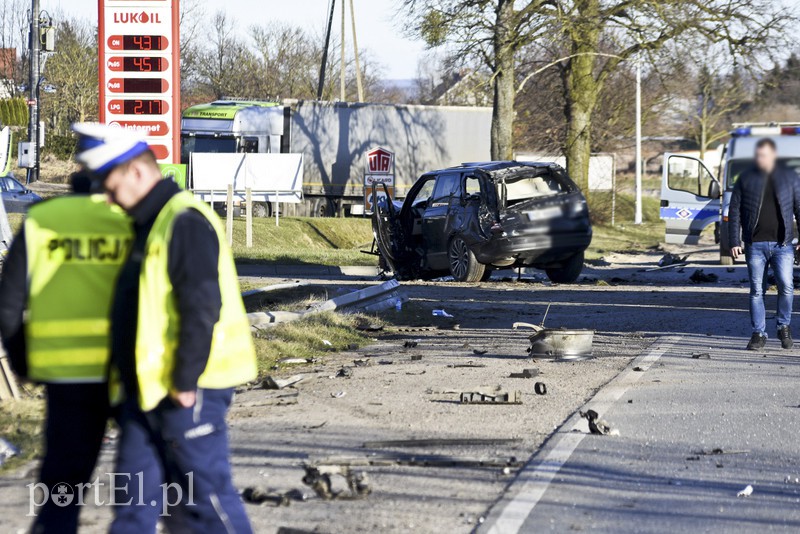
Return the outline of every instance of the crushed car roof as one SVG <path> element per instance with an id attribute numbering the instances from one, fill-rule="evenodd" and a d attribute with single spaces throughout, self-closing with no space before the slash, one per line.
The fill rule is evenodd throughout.
<path id="1" fill-rule="evenodd" d="M 552 162 L 535 162 L 503 161 L 490 161 L 486 162 L 467 162 L 460 165 L 443 169 L 428 172 L 427 174 L 434 174 L 448 170 L 481 170 L 489 173 L 511 168 L 527 167 L 530 168 L 547 168 L 555 166 L 558 167 L 558 165 Z"/>

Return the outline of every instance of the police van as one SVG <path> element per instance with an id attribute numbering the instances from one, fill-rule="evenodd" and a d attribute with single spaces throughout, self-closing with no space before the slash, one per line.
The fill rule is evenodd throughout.
<path id="1" fill-rule="evenodd" d="M 713 225 L 715 241 L 719 243 L 721 265 L 732 265 L 733 261 L 728 245 L 728 210 L 733 187 L 740 174 L 752 166 L 756 143 L 763 138 L 770 138 L 775 141 L 780 163 L 800 172 L 800 124 L 790 123 L 766 124 L 734 124 L 729 141 L 724 147 L 720 166 L 717 172 L 713 172 L 702 159 L 682 154 L 665 153 L 662 179 L 660 216 L 666 223 L 666 242 L 676 244 L 698 244 L 702 231 Z"/>

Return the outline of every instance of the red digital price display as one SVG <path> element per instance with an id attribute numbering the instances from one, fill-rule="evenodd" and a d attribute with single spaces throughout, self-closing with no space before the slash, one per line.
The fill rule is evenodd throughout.
<path id="1" fill-rule="evenodd" d="M 168 62 L 165 58 L 151 57 L 125 57 L 123 60 L 123 72 L 159 72 L 166 71 L 168 67 Z"/>
<path id="2" fill-rule="evenodd" d="M 161 78 L 113 78 L 107 82 L 107 89 L 113 93 L 167 93 L 169 86 L 169 82 Z"/>
<path id="3" fill-rule="evenodd" d="M 168 40 L 165 36 L 151 35 L 115 35 L 108 38 L 108 47 L 113 50 L 136 51 L 158 51 L 165 50 L 168 46 Z"/>
<path id="4" fill-rule="evenodd" d="M 107 108 L 109 113 L 116 115 L 163 115 L 168 113 L 170 108 L 168 102 L 164 100 L 140 99 L 131 99 L 129 100 L 115 99 L 109 101 Z"/>

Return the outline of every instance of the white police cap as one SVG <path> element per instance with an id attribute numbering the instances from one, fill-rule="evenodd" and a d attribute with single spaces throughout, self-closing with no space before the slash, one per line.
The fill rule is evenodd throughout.
<path id="1" fill-rule="evenodd" d="M 149 147 L 146 141 L 146 135 L 139 131 L 98 123 L 77 123 L 72 125 L 72 130 L 78 134 L 76 160 L 91 173 L 100 175 L 110 172 L 113 168 L 130 160 L 148 151 Z"/>

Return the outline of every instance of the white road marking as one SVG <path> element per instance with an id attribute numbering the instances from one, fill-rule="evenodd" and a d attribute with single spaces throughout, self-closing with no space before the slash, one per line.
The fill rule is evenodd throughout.
<path id="1" fill-rule="evenodd" d="M 489 534 L 509 534 L 519 532 L 525 522 L 548 488 L 554 477 L 568 460 L 586 435 L 585 423 L 577 412 L 567 420 L 559 431 L 560 436 L 542 461 L 536 455 L 521 471 L 512 485 L 511 492 L 517 485 L 519 489 L 514 497 L 506 503 L 493 523 L 483 525 L 480 531 Z M 601 414 L 605 412 L 627 392 L 641 377 L 657 360 L 680 340 L 680 336 L 660 337 L 648 352 L 638 357 L 619 375 L 603 388 L 579 411 L 591 408 Z M 635 367 L 639 367 L 642 371 L 633 371 Z"/>

